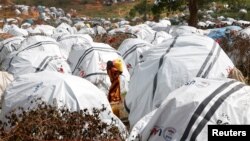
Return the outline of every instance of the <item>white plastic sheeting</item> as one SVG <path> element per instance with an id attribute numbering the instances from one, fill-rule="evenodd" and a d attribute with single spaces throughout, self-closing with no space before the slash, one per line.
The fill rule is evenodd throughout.
<path id="1" fill-rule="evenodd" d="M 240 31 L 239 30 L 239 35 L 240 35 L 245 38 L 249 38 L 250 36 L 250 27 L 248 27 L 244 29 Z"/>
<path id="2" fill-rule="evenodd" d="M 162 19 L 158 22 L 161 24 L 171 26 L 171 22 L 170 21 L 165 19 Z"/>
<path id="3" fill-rule="evenodd" d="M 203 28 L 207 27 L 207 24 L 204 22 L 201 21 L 197 23 L 198 26 Z"/>
<path id="4" fill-rule="evenodd" d="M 35 35 L 42 34 L 40 30 L 36 28 L 30 27 L 29 27 L 25 29 L 28 33 L 30 35 Z"/>
<path id="5" fill-rule="evenodd" d="M 107 108 L 107 110 L 101 113 L 100 116 L 101 120 L 107 123 L 111 124 L 113 118 L 117 121 L 116 124 L 122 131 L 126 131 L 125 127 L 121 121 L 112 113 L 111 107 L 107 98 L 106 95 L 95 86 L 88 81 L 75 76 L 53 72 L 44 71 L 39 73 L 33 73 L 22 75 L 17 77 L 6 90 L 4 97 L 2 108 L 1 117 L 2 120 L 5 120 L 5 116 L 11 111 L 19 107 L 23 107 L 25 111 L 29 109 L 34 109 L 38 106 L 36 102 L 30 103 L 39 98 L 48 104 L 56 106 L 59 108 L 64 106 L 71 111 L 78 111 L 82 110 L 87 109 L 91 112 L 93 108 L 101 109 L 103 106 Z"/>
<path id="6" fill-rule="evenodd" d="M 121 27 L 127 25 L 129 25 L 130 22 L 125 20 L 123 20 L 119 22 L 116 23 L 120 26 L 118 27 Z"/>
<path id="7" fill-rule="evenodd" d="M 136 38 L 137 39 L 131 38 L 124 40 L 120 46 L 119 46 L 118 50 L 121 55 L 123 58 L 126 64 L 128 70 L 131 76 L 133 73 L 133 71 L 135 67 L 141 60 L 143 56 L 142 57 L 142 53 L 149 49 L 153 47 L 153 45 L 143 40 Z"/>
<path id="8" fill-rule="evenodd" d="M 15 9 L 15 13 L 18 17 L 21 13 L 21 11 L 17 9 Z"/>
<path id="9" fill-rule="evenodd" d="M 121 79 L 125 82 L 121 82 L 125 87 L 128 82 L 130 78 L 130 76 L 125 64 L 125 63 L 122 58 L 115 49 L 106 44 L 100 43 L 92 43 L 92 46 L 89 48 L 76 48 L 70 52 L 68 60 L 68 62 L 71 68 L 73 75 L 79 76 L 83 78 L 85 78 L 94 84 L 99 88 L 105 92 L 108 95 L 108 91 L 111 84 L 109 76 L 107 74 L 106 65 L 108 61 L 112 61 L 116 59 L 121 59 L 122 62 L 123 72 L 121 76 L 124 77 Z M 122 90 L 127 91 L 122 85 Z"/>
<path id="10" fill-rule="evenodd" d="M 132 27 L 133 26 L 127 25 L 126 26 L 118 28 L 117 27 L 109 31 L 108 30 L 108 34 L 109 34 L 113 35 L 117 33 L 122 33 L 120 32 L 125 33 L 129 33 L 134 34 L 130 32 Z"/>
<path id="11" fill-rule="evenodd" d="M 167 31 L 170 27 L 171 26 L 163 25 L 158 23 L 156 24 L 151 28 L 155 31 Z"/>
<path id="12" fill-rule="evenodd" d="M 54 34 L 55 27 L 48 25 L 36 25 L 35 30 L 38 30 L 43 34 L 47 36 L 52 36 L 53 32 Z"/>
<path id="13" fill-rule="evenodd" d="M 247 10 L 245 9 L 241 9 L 240 8 L 239 13 L 243 14 L 247 14 Z"/>
<path id="14" fill-rule="evenodd" d="M 55 56 L 49 56 L 47 55 L 43 52 L 35 52 L 31 53 L 25 52 L 21 54 L 12 58 L 9 66 L 7 65 L 5 66 L 9 67 L 5 70 L 12 74 L 16 76 L 18 75 L 36 72 L 44 71 L 44 70 L 60 72 L 65 73 L 71 73 L 71 70 L 65 59 L 61 57 Z M 33 57 L 34 54 L 33 53 L 37 54 L 34 56 Z"/>
<path id="15" fill-rule="evenodd" d="M 81 29 L 76 33 L 79 34 L 85 34 L 94 35 L 95 33 L 94 29 L 92 28 L 85 28 L 87 27 Z"/>
<path id="16" fill-rule="evenodd" d="M 64 29 L 70 33 L 71 34 L 77 33 L 76 32 L 76 28 L 74 28 L 69 25 L 65 23 L 62 23 L 57 27 L 55 32 L 58 31 L 60 31 L 60 29 Z"/>
<path id="17" fill-rule="evenodd" d="M 102 35 L 107 33 L 107 32 L 102 26 L 98 26 L 98 25 L 94 27 L 93 28 L 93 29 L 95 33 L 95 35 Z"/>
<path id="18" fill-rule="evenodd" d="M 129 91 L 125 98 L 126 102 L 125 103 L 127 107 L 130 111 L 129 115 L 129 119 L 131 127 L 143 116 L 158 107 L 161 103 L 164 98 L 172 91 L 180 87 L 188 81 L 194 77 L 211 78 L 224 78 L 228 77 L 228 71 L 235 66 L 233 64 L 229 58 L 215 41 L 205 36 L 195 35 L 186 35 L 184 36 L 178 36 L 172 39 L 167 40 L 160 45 L 156 48 L 150 49 L 143 54 L 142 64 L 141 62 L 135 67 L 134 72 L 131 78 L 129 86 Z"/>
<path id="19" fill-rule="evenodd" d="M 156 22 L 152 21 L 146 21 L 143 23 L 151 27 L 152 27 L 157 24 Z"/>
<path id="20" fill-rule="evenodd" d="M 169 29 L 168 33 L 174 36 L 178 36 L 182 35 L 195 33 L 196 34 L 203 35 L 203 34 L 200 29 L 199 31 L 197 28 L 190 26 L 171 26 Z"/>
<path id="21" fill-rule="evenodd" d="M 18 17 L 15 18 L 8 18 L 6 19 L 7 23 L 11 23 L 13 25 L 18 24 L 18 19 L 17 21 Z"/>
<path id="22" fill-rule="evenodd" d="M 56 39 L 61 36 L 64 35 L 75 34 L 77 31 L 75 27 L 71 27 L 71 26 L 65 23 L 61 23 L 58 27 L 56 27 L 52 36 L 52 37 Z"/>
<path id="23" fill-rule="evenodd" d="M 0 42 L 0 64 L 4 61 L 7 56 L 11 53 L 18 50 L 20 47 L 21 42 L 26 38 L 24 38 L 20 36 L 16 36 L 18 37 L 14 37 L 6 39 Z"/>
<path id="24" fill-rule="evenodd" d="M 14 79 L 12 75 L 6 72 L 0 71 L 0 108 L 2 104 L 2 96 L 5 90 L 8 86 L 13 80 Z"/>
<path id="25" fill-rule="evenodd" d="M 82 28 L 86 27 L 86 26 L 83 21 L 80 21 L 76 23 L 73 25 L 77 30 L 80 30 Z"/>
<path id="26" fill-rule="evenodd" d="M 126 26 L 121 28 L 117 28 L 110 31 L 109 32 L 110 35 L 121 32 L 124 33 L 130 33 L 134 35 L 138 38 L 147 41 L 148 43 L 159 44 L 163 39 L 161 38 L 167 39 L 171 37 L 172 36 L 164 32 L 157 32 L 151 29 L 152 28 L 145 24 L 139 24 L 141 25 L 131 26 Z"/>
<path id="27" fill-rule="evenodd" d="M 71 19 L 71 18 L 65 16 L 63 17 L 59 17 L 58 19 L 60 24 L 61 23 L 65 23 L 71 25 L 73 23 Z"/>
<path id="28" fill-rule="evenodd" d="M 31 24 L 26 22 L 24 23 L 20 26 L 22 29 L 26 29 L 32 26 L 31 25 Z"/>
<path id="29" fill-rule="evenodd" d="M 146 41 L 150 43 L 155 40 L 154 36 L 156 31 L 152 30 L 149 26 L 145 24 L 141 24 L 141 25 L 134 26 L 132 29 L 131 33 L 135 34 L 137 37 L 138 38 L 139 38 Z"/>
<path id="30" fill-rule="evenodd" d="M 160 20 L 159 22 L 154 24 L 153 26 L 152 24 L 152 29 L 156 31 L 167 31 L 168 27 L 171 26 L 171 22 L 168 20 Z"/>
<path id="31" fill-rule="evenodd" d="M 31 36 L 23 41 L 18 51 L 11 53 L 11 55 L 6 58 L 2 65 L 3 70 L 7 71 L 12 74 L 17 75 L 18 75 L 46 70 L 57 71 L 67 73 L 71 73 L 70 67 L 69 66 L 66 61 L 62 56 L 57 42 L 53 39 L 49 37 L 41 36 Z"/>
<path id="32" fill-rule="evenodd" d="M 13 25 L 4 25 L 3 30 L 3 31 L 10 34 L 14 36 L 28 36 L 28 32 L 24 29 L 19 28 L 17 25 L 11 24 Z"/>
<path id="33" fill-rule="evenodd" d="M 220 125 L 224 124 L 235 125 L 246 125 L 250 123 L 249 117 L 250 115 L 249 97 L 250 91 L 250 87 L 244 84 L 230 79 L 216 80 L 211 80 L 199 78 L 196 78 L 191 81 L 182 87 L 172 92 L 163 102 L 161 106 L 139 122 L 135 126 L 130 135 L 138 136 L 140 140 L 159 141 L 171 140 L 176 141 L 194 140 L 199 141 L 208 141 L 208 129 L 207 125 Z M 134 138 L 131 136 L 129 140 Z"/>
<path id="34" fill-rule="evenodd" d="M 88 34 L 72 34 L 70 35 L 66 35 L 60 36 L 57 40 L 57 41 L 59 44 L 60 49 L 62 53 L 63 57 L 67 59 L 71 50 L 75 48 L 79 48 L 77 47 L 83 48 L 87 48 L 91 47 L 91 42 L 92 44 L 93 40 Z"/>
<path id="35" fill-rule="evenodd" d="M 158 31 L 160 32 L 155 32 L 153 39 L 150 43 L 154 45 L 157 45 L 161 43 L 165 40 L 172 38 L 172 35 L 169 34 L 163 31 Z"/>
<path id="36" fill-rule="evenodd" d="M 250 21 L 238 20 L 239 21 L 235 22 L 241 26 L 245 25 L 249 25 L 250 23 Z"/>

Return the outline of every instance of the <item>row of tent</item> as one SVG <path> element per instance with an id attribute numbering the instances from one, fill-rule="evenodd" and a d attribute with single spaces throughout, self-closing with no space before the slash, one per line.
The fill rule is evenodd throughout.
<path id="1" fill-rule="evenodd" d="M 118 52 L 108 45 L 100 43 L 95 43 L 88 40 L 92 38 L 88 35 L 79 35 L 65 36 L 57 41 L 51 37 L 38 35 L 32 36 L 26 38 L 19 36 L 17 36 L 1 41 L 1 71 L 1 90 L 5 91 L 1 98 L 2 108 L 0 117 L 2 121 L 6 121 L 5 116 L 7 114 L 18 107 L 22 107 L 26 110 L 36 108 L 37 104 L 32 105 L 31 103 L 36 99 L 40 98 L 48 104 L 54 105 L 60 107 L 64 106 L 73 111 L 79 111 L 86 108 L 90 111 L 94 108 L 100 108 L 104 107 L 108 108 L 105 112 L 101 113 L 101 120 L 109 124 L 113 123 L 114 118 L 116 122 L 115 125 L 119 127 L 120 131 L 126 135 L 126 128 L 119 118 L 113 114 L 110 104 L 107 98 L 107 93 L 110 86 L 110 81 L 106 71 L 106 62 L 110 60 L 122 59 Z M 129 73 L 124 69 L 123 73 L 124 81 L 124 85 L 129 79 Z M 124 61 L 122 66 L 126 68 Z M 73 44 L 66 44 L 65 40 L 69 43 Z"/>
<path id="2" fill-rule="evenodd" d="M 57 38 L 59 36 L 63 34 L 88 34 L 94 36 L 100 34 L 100 35 L 107 34 L 112 35 L 119 32 L 128 33 L 132 34 L 136 36 L 141 39 L 145 40 L 151 43 L 157 44 L 161 42 L 156 40 L 164 38 L 164 39 L 181 34 L 186 33 L 197 33 L 203 35 L 209 35 L 209 37 L 220 36 L 224 35 L 225 31 L 232 30 L 238 30 L 236 31 L 243 29 L 239 26 L 227 26 L 222 28 L 202 30 L 187 26 L 171 26 L 171 22 L 169 20 L 163 19 L 158 22 L 146 21 L 145 23 L 134 26 L 130 26 L 128 21 L 124 20 L 115 23 L 111 23 L 110 21 L 100 19 L 98 20 L 93 19 L 93 20 L 82 19 L 78 19 L 74 24 L 68 24 L 63 22 L 56 27 L 51 26 L 47 25 L 33 25 L 28 22 L 28 20 L 19 27 L 14 24 L 8 25 L 6 23 L 2 30 L 2 33 L 9 33 L 15 36 L 25 36 L 37 34 L 44 34 L 48 36 L 53 35 L 53 38 Z M 236 23 L 241 23 L 245 21 L 240 20 Z M 245 34 L 246 30 L 241 32 Z M 89 26 L 92 25 L 93 27 Z"/>
<path id="3" fill-rule="evenodd" d="M 89 39 L 93 39 L 88 35 L 66 35 L 58 39 L 58 41 L 50 37 L 38 35 L 25 38 L 19 36 L 10 38 L 2 41 L 1 55 L 1 66 L 2 70 L 7 71 L 15 76 L 18 76 L 23 74 L 40 72 L 45 70 L 56 71 L 75 75 L 89 80 L 93 83 L 97 85 L 107 93 L 108 89 L 110 85 L 110 81 L 106 71 L 106 62 L 110 60 L 122 59 L 118 52 L 107 44 L 99 43 L 95 43 Z M 130 76 L 128 71 L 124 68 L 123 75 L 126 81 L 128 81 Z M 126 68 L 124 61 L 123 63 L 123 67 Z"/>
<path id="4" fill-rule="evenodd" d="M 207 128 L 203 128 L 208 124 L 217 124 L 219 120 L 232 124 L 249 124 L 247 118 L 249 115 L 249 92 L 249 87 L 242 83 L 228 78 L 232 70 L 234 70 L 234 64 L 221 48 L 217 42 L 210 37 L 206 36 L 209 31 L 200 30 L 193 27 L 185 26 L 171 26 L 168 22 L 164 20 L 158 23 L 152 22 L 134 26 L 127 25 L 108 31 L 107 34 L 126 33 L 134 34 L 136 38 L 131 38 L 124 40 L 117 50 L 107 44 L 94 42 L 90 34 L 77 33 L 76 29 L 64 23 L 56 28 L 51 27 L 51 30 L 47 30 L 48 25 L 36 25 L 46 31 L 52 31 L 48 34 L 31 36 L 14 34 L 18 29 L 27 30 L 18 27 L 14 28 L 9 25 L 4 26 L 9 29 L 4 31 L 16 36 L 0 42 L 0 61 L 2 70 L 14 76 L 13 82 L 9 84 L 3 96 L 1 118 L 3 120 L 6 114 L 19 106 L 30 107 L 35 105 L 30 105 L 28 101 L 32 100 L 32 98 L 41 97 L 48 103 L 60 106 L 65 105 L 73 110 L 79 110 L 83 108 L 99 107 L 103 105 L 107 106 L 109 112 L 103 114 L 103 120 L 107 122 L 111 122 L 111 117 L 115 117 L 121 132 L 126 132 L 124 124 L 113 114 L 109 114 L 111 109 L 106 96 L 110 85 L 110 81 L 106 71 L 106 61 L 118 59 L 122 60 L 123 67 L 122 80 L 122 90 L 127 93 L 125 97 L 124 104 L 127 111 L 131 130 L 128 140 L 164 140 L 168 139 L 177 140 L 207 140 Z M 199 124 L 202 118 L 208 121 Z M 209 108 L 216 106 L 215 110 L 210 111 Z M 189 121 L 195 117 L 195 124 Z M 195 110 L 201 109 L 199 115 Z M 195 115 L 200 116 L 197 121 Z M 235 102 L 235 106 L 229 104 Z M 230 118 L 224 120 L 225 116 Z M 80 31 L 87 28 L 83 27 Z"/>

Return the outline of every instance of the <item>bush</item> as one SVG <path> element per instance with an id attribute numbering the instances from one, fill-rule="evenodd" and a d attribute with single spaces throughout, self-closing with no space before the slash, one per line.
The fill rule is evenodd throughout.
<path id="1" fill-rule="evenodd" d="M 92 39 L 96 42 L 99 42 L 108 44 L 115 49 L 118 49 L 120 45 L 125 39 L 132 38 L 137 38 L 137 36 L 133 34 L 129 33 L 124 33 L 120 32 L 122 33 L 117 33 L 114 35 L 110 35 L 106 34 L 102 35 L 97 35 Z"/>
<path id="2" fill-rule="evenodd" d="M 120 133 L 118 128 L 114 125 L 115 121 L 110 125 L 101 121 L 100 116 L 99 118 L 100 113 L 106 110 L 106 108 L 99 109 L 93 108 L 93 114 L 90 114 L 87 109 L 81 110 L 78 112 L 72 112 L 68 109 L 64 107 L 59 109 L 50 105 L 48 105 L 44 102 L 39 102 L 37 109 L 34 109 L 27 112 L 21 107 L 17 110 L 12 112 L 6 117 L 7 121 L 5 122 L 0 122 L 0 141 L 27 141 L 50 140 L 82 140 L 86 141 L 95 140 L 121 140 L 122 137 Z"/>
<path id="3" fill-rule="evenodd" d="M 133 18 L 134 17 L 136 16 L 136 11 L 133 7 L 129 12 L 129 16 Z"/>
<path id="4" fill-rule="evenodd" d="M 246 79 L 246 83 L 249 84 L 250 84 L 250 52 L 250 41 L 248 37 L 242 37 L 241 35 L 237 35 L 232 39 L 232 43 L 229 42 L 227 38 L 223 38 L 220 44 L 220 45 L 230 58 L 233 58 L 233 62 L 237 68 L 241 71 Z"/>

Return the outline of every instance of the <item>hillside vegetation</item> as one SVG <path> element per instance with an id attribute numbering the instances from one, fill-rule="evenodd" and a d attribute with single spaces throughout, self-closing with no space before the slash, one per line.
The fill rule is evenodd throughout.
<path id="1" fill-rule="evenodd" d="M 63 8 L 64 10 L 69 11 L 70 9 L 74 9 L 77 10 L 78 15 L 80 16 L 99 17 L 120 18 L 128 16 L 129 11 L 138 3 L 138 1 L 132 2 L 123 2 L 115 4 L 108 6 L 103 5 L 100 1 L 86 0 L 75 0 L 71 1 L 65 0 L 57 0 L 58 2 L 53 1 L 49 0 L 15 0 L 17 1 L 12 1 L 16 4 L 35 5 L 41 5 L 57 7 Z M 12 15 L 13 11 L 7 10 L 4 12 L 0 12 L 0 18 L 4 16 L 7 17 L 13 17 L 16 15 Z"/>

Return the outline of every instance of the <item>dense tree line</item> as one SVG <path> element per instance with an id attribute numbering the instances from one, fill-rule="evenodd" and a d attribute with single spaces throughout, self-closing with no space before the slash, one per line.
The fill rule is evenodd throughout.
<path id="1" fill-rule="evenodd" d="M 175 11 L 181 11 L 185 9 L 186 7 L 189 11 L 189 16 L 188 23 L 191 27 L 192 26 L 196 27 L 198 22 L 198 10 L 203 8 L 209 4 L 210 3 L 214 2 L 218 2 L 228 4 L 228 8 L 231 10 L 237 11 L 238 10 L 241 8 L 247 8 L 246 5 L 247 0 L 213 0 L 215 1 L 207 0 L 157 0 L 153 3 L 155 4 L 149 4 L 147 0 L 143 0 L 138 4 L 131 10 L 129 14 L 133 17 L 134 16 L 135 16 L 137 12 L 140 15 L 144 15 L 144 19 L 146 19 L 146 14 L 151 13 L 153 14 L 155 19 L 158 19 L 162 13 L 167 13 Z"/>
<path id="2" fill-rule="evenodd" d="M 42 5 L 49 6 L 62 5 L 66 5 L 71 3 L 73 1 L 69 0 L 13 0 L 14 3 L 17 4 L 33 5 Z"/>

